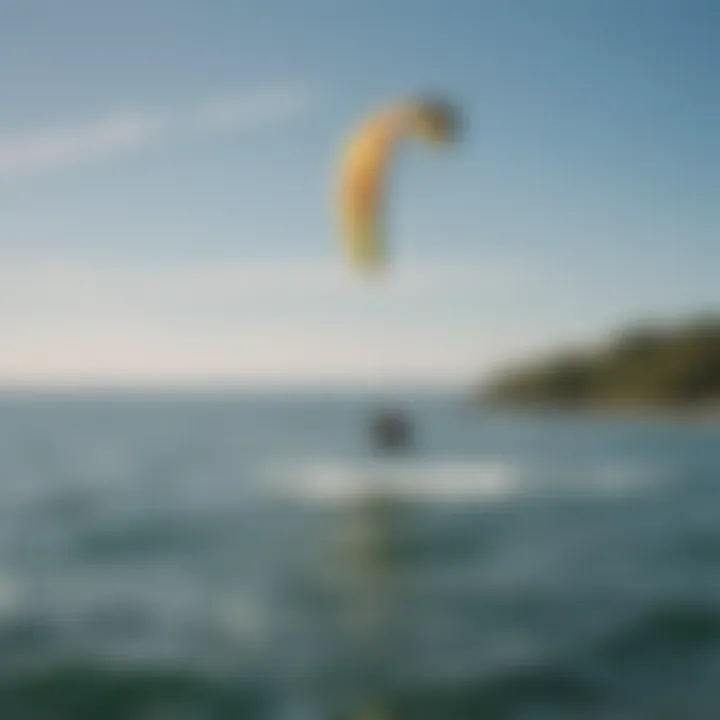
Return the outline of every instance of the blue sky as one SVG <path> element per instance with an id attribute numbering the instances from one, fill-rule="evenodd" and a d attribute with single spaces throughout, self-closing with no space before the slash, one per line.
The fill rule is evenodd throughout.
<path id="1" fill-rule="evenodd" d="M 715 77 L 720 63 L 720 4 L 712 0 L 184 0 L 0 0 L 0 203 L 3 213 L 0 253 L 0 379 L 12 382 L 246 382 L 255 383 L 464 382 L 503 362 L 565 342 L 585 341 L 642 318 L 665 318 L 719 306 L 720 91 Z M 429 90 L 459 102 L 467 123 L 464 141 L 446 154 L 406 145 L 394 188 L 391 223 L 396 266 L 384 282 L 370 287 L 346 271 L 333 224 L 330 189 L 338 147 L 363 114 L 396 97 Z"/>

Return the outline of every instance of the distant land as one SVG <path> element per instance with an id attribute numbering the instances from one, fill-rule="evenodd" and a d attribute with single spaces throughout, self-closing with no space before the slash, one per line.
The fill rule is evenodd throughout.
<path id="1" fill-rule="evenodd" d="M 650 324 L 639 326 L 618 334 L 599 347 L 567 350 L 554 354 L 549 358 L 502 371 L 481 386 L 476 394 L 478 400 L 496 407 L 612 411 L 664 411 L 720 414 L 720 315 L 713 314 L 664 325 Z"/>

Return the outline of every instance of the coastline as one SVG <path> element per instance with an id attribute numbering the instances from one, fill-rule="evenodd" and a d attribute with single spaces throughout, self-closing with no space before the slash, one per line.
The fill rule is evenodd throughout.
<path id="1" fill-rule="evenodd" d="M 692 424 L 713 425 L 720 424 L 720 405 L 716 404 L 691 408 L 677 408 L 648 405 L 607 405 L 564 407 L 558 404 L 523 403 L 519 402 L 485 401 L 475 401 L 476 406 L 494 413 L 519 414 L 526 416 L 551 416 L 566 419 L 591 420 L 613 420 L 667 422 L 674 424 Z"/>

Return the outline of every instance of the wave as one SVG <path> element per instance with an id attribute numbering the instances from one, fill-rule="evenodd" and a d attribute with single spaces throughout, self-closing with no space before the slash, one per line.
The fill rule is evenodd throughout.
<path id="1" fill-rule="evenodd" d="M 599 655 L 613 665 L 630 662 L 640 662 L 646 660 L 679 659 L 708 649 L 717 650 L 720 646 L 720 614 L 716 607 L 699 604 L 681 603 L 663 603 L 647 610 L 626 626 L 607 639 L 600 649 Z"/>
<path id="2" fill-rule="evenodd" d="M 698 661 L 717 651 L 720 639 L 720 615 L 714 607 L 699 604 L 665 602 L 646 607 L 629 621 L 564 652 L 542 654 L 532 663 L 514 663 L 501 668 L 461 672 L 454 678 L 426 677 L 423 681 L 410 677 L 391 692 L 399 716 L 430 720 L 469 720 L 479 718 L 535 717 L 651 720 L 671 706 L 678 717 L 718 717 L 720 698 L 712 672 L 718 668 L 708 666 L 707 672 L 698 672 Z M 241 717 L 250 720 L 327 717 L 322 713 L 294 714 L 295 694 L 303 695 L 303 680 L 291 681 L 250 673 L 214 672 L 169 664 L 101 662 L 74 662 L 70 657 L 44 667 L 4 673 L 0 678 L 0 706 L 3 718 L 51 718 L 73 720 L 166 718 L 170 720 L 221 720 Z M 335 696 L 335 688 L 317 677 L 309 706 L 322 705 L 324 695 Z"/>
<path id="3" fill-rule="evenodd" d="M 302 463 L 288 463 L 268 469 L 274 488 L 294 496 L 309 500 L 334 502 L 352 500 L 374 487 L 388 490 L 398 497 L 409 499 L 455 499 L 476 498 L 501 500 L 515 495 L 521 488 L 517 467 L 510 463 L 499 462 L 453 461 L 416 462 L 396 461 L 359 462 L 336 460 L 316 460 Z"/>
<path id="4" fill-rule="evenodd" d="M 520 498 L 558 493 L 567 496 L 620 496 L 639 492 L 652 486 L 658 486 L 666 479 L 667 471 L 644 464 L 615 461 L 577 467 L 555 466 L 506 459 L 370 460 L 315 459 L 276 463 L 265 467 L 264 474 L 273 489 L 285 495 L 310 502 L 340 503 L 354 500 L 373 488 L 380 488 L 401 500 L 456 502 L 476 501 L 484 503 L 510 501 Z"/>

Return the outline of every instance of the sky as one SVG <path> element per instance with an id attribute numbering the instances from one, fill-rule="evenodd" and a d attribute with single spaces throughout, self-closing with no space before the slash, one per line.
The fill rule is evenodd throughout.
<path id="1" fill-rule="evenodd" d="M 139 0 L 0 0 L 0 382 L 5 384 L 234 383 L 262 386 L 290 384 L 463 384 L 502 366 L 566 343 L 589 342 L 628 324 L 720 309 L 720 84 L 720 4 L 713 0 Z M 380 282 L 366 283 L 350 271 L 341 252 L 332 203 L 338 151 L 362 118 L 386 102 L 418 93 L 441 94 L 463 111 L 463 141 L 441 154 L 410 143 L 402 147 L 390 202 L 392 269 Z"/>

